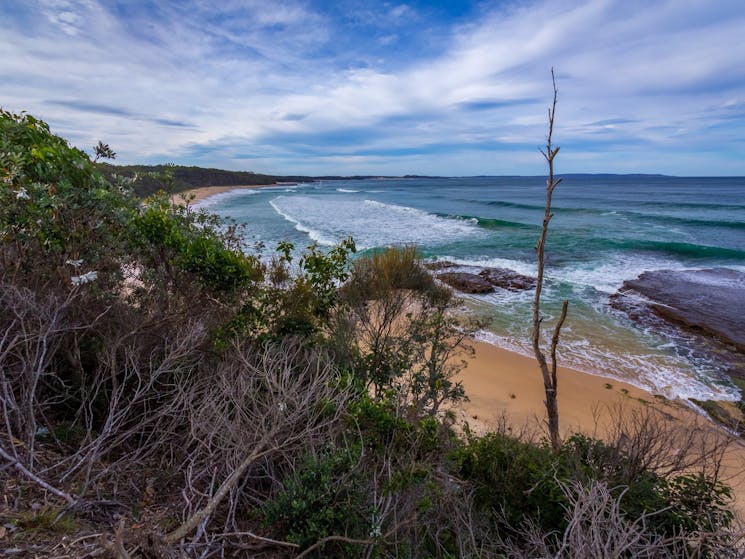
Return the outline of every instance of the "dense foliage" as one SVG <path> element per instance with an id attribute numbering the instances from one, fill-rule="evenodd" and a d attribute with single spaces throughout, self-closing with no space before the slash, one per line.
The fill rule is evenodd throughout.
<path id="1" fill-rule="evenodd" d="M 426 272 L 414 247 L 398 247 L 356 256 L 351 238 L 328 251 L 312 244 L 298 260 L 291 245 L 282 242 L 272 254 L 246 254 L 238 227 L 156 192 L 145 200 L 134 193 L 132 179 L 111 176 L 32 116 L 0 112 L 0 437 L 0 478 L 6 497 L 1 513 L 13 545 L 36 556 L 89 556 L 105 552 L 116 557 L 217 557 L 229 553 L 274 556 L 359 557 L 700 557 L 734 557 L 738 553 L 727 489 L 702 462 L 676 462 L 674 467 L 660 468 L 661 448 L 642 444 L 659 436 L 664 423 L 638 423 L 632 448 L 626 434 L 606 443 L 581 435 L 570 436 L 556 455 L 545 443 L 500 431 L 479 435 L 455 423 L 452 406 L 467 397 L 457 377 L 470 353 L 469 334 L 480 325 L 459 313 L 460 301 Z M 113 157 L 110 146 L 98 144 L 96 157 Z"/>

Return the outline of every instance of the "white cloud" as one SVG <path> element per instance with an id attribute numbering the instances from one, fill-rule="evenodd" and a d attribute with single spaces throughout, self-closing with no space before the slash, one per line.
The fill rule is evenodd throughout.
<path id="1" fill-rule="evenodd" d="M 51 121 L 57 131 L 86 147 L 101 139 L 115 146 L 122 161 L 185 158 L 195 147 L 226 143 L 244 146 L 242 152 L 262 151 L 271 140 L 299 134 L 312 137 L 352 129 L 370 129 L 369 137 L 358 133 L 355 145 L 329 142 L 330 157 L 294 162 L 291 148 L 277 145 L 273 156 L 260 164 L 277 164 L 272 172 L 345 172 L 377 165 L 389 170 L 400 164 L 402 172 L 425 172 L 427 154 L 363 157 L 354 153 L 452 144 L 473 145 L 474 151 L 449 157 L 440 153 L 430 157 L 430 166 L 453 164 L 452 174 L 472 163 L 474 173 L 520 171 L 503 163 L 505 156 L 522 165 L 515 153 L 536 154 L 524 146 L 541 144 L 545 133 L 545 110 L 550 97 L 550 66 L 557 67 L 559 94 L 557 139 L 580 148 L 591 141 L 608 147 L 606 172 L 618 169 L 622 144 L 626 159 L 653 171 L 649 152 L 732 141 L 744 130 L 745 49 L 739 36 L 745 25 L 745 12 L 736 2 L 626 2 L 606 0 L 515 4 L 486 13 L 439 36 L 437 54 L 424 57 L 401 46 L 401 38 L 417 30 L 410 20 L 423 17 L 404 4 L 383 4 L 367 10 L 368 22 L 395 21 L 404 26 L 375 39 L 378 45 L 392 49 L 386 58 L 365 59 L 350 67 L 348 55 L 336 50 L 337 36 L 355 29 L 304 2 L 225 1 L 216 14 L 214 2 L 159 3 L 156 11 L 124 20 L 93 0 L 44 0 L 41 5 L 49 23 L 30 30 L 0 22 L 0 71 L 5 77 L 3 105 L 14 110 L 25 109 Z M 484 146 L 499 142 L 517 145 L 508 155 L 487 157 Z M 220 158 L 220 165 L 245 168 L 254 161 L 238 158 Z M 691 168 L 690 159 L 680 161 L 680 173 Z M 525 173 L 536 172 L 541 164 L 539 158 Z M 396 56 L 395 67 L 384 61 Z M 741 142 L 729 152 L 743 149 Z"/>
<path id="2" fill-rule="evenodd" d="M 45 17 L 54 25 L 67 35 L 72 36 L 76 36 L 81 32 L 82 24 L 85 18 L 85 12 L 90 10 L 95 7 L 89 0 L 41 0 L 40 5 L 41 10 Z"/>
<path id="3" fill-rule="evenodd" d="M 413 16 L 414 12 L 411 7 L 405 4 L 401 4 L 395 6 L 391 8 L 389 12 L 389 16 L 394 19 L 399 19 L 404 18 L 408 16 Z"/>

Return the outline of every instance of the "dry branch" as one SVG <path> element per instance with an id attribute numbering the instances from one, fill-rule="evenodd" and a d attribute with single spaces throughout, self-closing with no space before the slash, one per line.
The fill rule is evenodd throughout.
<path id="1" fill-rule="evenodd" d="M 557 395 L 557 365 L 556 350 L 559 340 L 560 332 L 566 317 L 568 305 L 568 301 L 563 301 L 561 315 L 555 327 L 550 348 L 551 365 L 549 369 L 546 357 L 541 347 L 541 325 L 543 318 L 540 313 L 540 303 L 544 279 L 545 257 L 545 246 L 549 224 L 553 216 L 551 209 L 552 196 L 555 188 L 560 184 L 562 179 L 554 179 L 554 160 L 560 148 L 552 146 L 552 138 L 557 101 L 557 92 L 554 71 L 552 67 L 553 102 L 548 111 L 549 127 L 546 148 L 542 153 L 548 164 L 549 170 L 544 218 L 542 225 L 541 235 L 536 246 L 538 265 L 537 279 L 533 307 L 533 315 L 532 344 L 535 356 L 538 362 L 544 384 L 549 435 L 554 452 L 559 453 L 561 442 L 559 431 L 559 419 Z"/>
<path id="2" fill-rule="evenodd" d="M 222 365 L 201 383 L 189 396 L 195 407 L 190 411 L 191 435 L 194 445 L 186 468 L 189 486 L 195 487 L 212 478 L 211 473 L 219 463 L 223 468 L 223 479 L 216 491 L 206 497 L 206 502 L 189 514 L 182 524 L 165 537 L 166 543 L 173 544 L 181 540 L 208 521 L 229 494 L 235 490 L 246 473 L 260 459 L 285 452 L 299 446 L 310 445 L 334 425 L 343 412 L 347 395 L 345 390 L 334 386 L 334 370 L 322 357 L 308 352 L 296 343 L 286 343 L 280 346 L 266 348 L 260 356 L 242 347 L 235 347 L 230 362 Z M 199 495 L 192 492 L 194 498 L 199 499 Z"/>

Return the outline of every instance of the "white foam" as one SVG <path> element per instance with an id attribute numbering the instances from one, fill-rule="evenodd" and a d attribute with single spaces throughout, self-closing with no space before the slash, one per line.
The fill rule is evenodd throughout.
<path id="1" fill-rule="evenodd" d="M 479 258 L 466 259 L 452 256 L 438 256 L 437 260 L 451 262 L 460 266 L 469 267 L 490 268 L 503 268 L 512 270 L 525 275 L 534 276 L 537 274 L 537 265 L 534 263 L 529 263 L 518 260 L 486 256 Z"/>
<path id="2" fill-rule="evenodd" d="M 625 280 L 635 279 L 645 271 L 664 270 L 673 270 L 678 271 L 695 269 L 689 264 L 685 264 L 673 259 L 636 255 L 623 255 L 619 254 L 607 258 L 602 262 L 590 261 L 583 265 L 575 268 L 555 270 L 553 275 L 549 269 L 548 277 L 580 285 L 588 285 L 599 291 L 614 294 L 622 285 Z M 691 278 L 713 285 L 736 285 L 737 281 L 725 276 L 721 277 L 696 275 Z M 745 266 L 726 266 L 737 271 L 745 271 Z"/>
<path id="3" fill-rule="evenodd" d="M 530 357 L 532 354 L 530 349 L 516 339 L 500 336 L 492 332 L 485 330 L 480 330 L 473 334 L 474 339 L 508 350 L 521 355 Z"/>
<path id="4" fill-rule="evenodd" d="M 276 202 L 279 198 L 270 201 L 270 204 L 278 214 L 288 221 L 295 224 L 295 229 L 306 234 L 313 240 L 322 245 L 329 246 L 336 244 L 335 239 L 323 236 L 323 233 L 313 229 L 296 219 L 291 215 L 284 212 L 277 206 Z"/>
<path id="5" fill-rule="evenodd" d="M 572 284 L 589 286 L 599 291 L 611 294 L 616 292 L 626 280 L 635 279 L 642 273 L 649 270 L 668 269 L 684 269 L 683 265 L 675 260 L 635 255 L 631 256 L 619 254 L 605 257 L 603 261 L 591 260 L 570 268 L 548 269 L 547 276 L 551 279 L 568 282 Z"/>
<path id="6" fill-rule="evenodd" d="M 295 192 L 299 190 L 306 189 L 306 190 L 315 188 L 317 186 L 315 183 L 307 182 L 301 183 L 278 183 L 278 184 L 262 188 L 262 190 L 272 192 Z"/>
<path id="7" fill-rule="evenodd" d="M 688 270 L 689 272 L 681 275 L 693 282 L 713 287 L 719 287 L 745 289 L 745 278 L 741 277 L 732 277 L 731 275 L 717 271 L 706 273 L 695 273 L 695 270 Z M 727 266 L 731 269 L 742 272 L 739 266 Z"/>
<path id="8" fill-rule="evenodd" d="M 557 267 L 547 266 L 546 279 L 553 282 L 563 282 L 578 286 L 589 286 L 600 292 L 611 294 L 616 293 L 626 280 L 634 280 L 645 271 L 662 270 L 691 270 L 691 266 L 672 259 L 641 255 L 619 254 L 606 256 L 603 261 L 591 260 L 571 266 Z M 526 262 L 518 260 L 485 256 L 480 258 L 465 259 L 447 255 L 438 256 L 437 260 L 451 262 L 460 266 L 485 268 L 490 267 L 507 268 L 525 275 L 533 276 L 537 275 L 537 265 L 533 262 Z M 739 281 L 725 276 L 705 276 L 693 276 L 698 281 L 704 281 L 713 285 L 740 285 Z M 727 265 L 728 268 L 745 273 L 745 266 Z"/>
<path id="9" fill-rule="evenodd" d="M 311 197 L 301 196 L 279 196 L 270 202 L 275 211 L 287 220 L 295 224 L 296 229 L 306 233 L 314 240 L 322 244 L 331 245 L 349 236 L 353 237 L 359 249 L 398 244 L 416 244 L 420 246 L 434 246 L 458 240 L 484 236 L 483 231 L 461 220 L 443 218 L 415 208 L 383 203 L 372 200 L 357 201 L 341 196 Z"/>
<path id="10" fill-rule="evenodd" d="M 357 193 L 361 191 L 353 189 L 337 188 L 336 190 L 337 192 L 346 193 Z"/>
<path id="11" fill-rule="evenodd" d="M 620 352 L 603 351 L 587 340 L 565 339 L 558 350 L 559 363 L 587 373 L 628 383 L 655 394 L 661 394 L 670 399 L 683 399 L 739 401 L 741 395 L 736 387 L 729 385 L 713 384 L 706 374 L 701 374 L 701 378 L 696 378 L 682 360 L 667 355 L 650 353 L 643 355 Z M 502 336 L 486 330 L 480 330 L 474 337 L 478 340 L 527 356 L 533 356 L 530 340 Z"/>
<path id="12" fill-rule="evenodd" d="M 239 188 L 211 195 L 204 199 L 193 204 L 193 208 L 206 208 L 227 202 L 233 200 L 250 196 L 255 195 L 264 188 L 261 188 Z"/>

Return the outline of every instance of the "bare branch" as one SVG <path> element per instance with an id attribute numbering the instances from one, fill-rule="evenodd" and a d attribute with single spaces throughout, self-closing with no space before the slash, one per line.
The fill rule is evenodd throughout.
<path id="1" fill-rule="evenodd" d="M 250 467 L 263 457 L 279 454 L 300 445 L 311 444 L 337 421 L 344 409 L 347 393 L 332 382 L 334 371 L 320 356 L 308 352 L 298 344 L 286 343 L 277 347 L 269 347 L 259 356 L 238 346 L 233 351 L 230 362 L 223 364 L 190 393 L 189 398 L 195 405 L 190 412 L 191 434 L 194 446 L 191 450 L 187 471 L 202 478 L 217 464 L 225 465 L 225 476 L 215 492 L 208 497 L 205 504 L 189 515 L 182 524 L 166 536 L 165 541 L 170 544 L 180 541 L 211 517 L 227 496 L 235 489 Z"/>
<path id="2" fill-rule="evenodd" d="M 556 352 L 559 341 L 561 329 L 566 319 L 568 307 L 568 301 L 564 300 L 562 305 L 562 309 L 560 317 L 555 326 L 550 348 L 551 364 L 551 374 L 552 384 L 555 388 L 557 385 L 557 361 Z"/>
<path id="3" fill-rule="evenodd" d="M 559 430 L 558 404 L 557 402 L 556 349 L 559 339 L 560 331 L 566 318 L 568 302 L 564 301 L 560 318 L 556 325 L 550 348 L 551 368 L 549 369 L 546 357 L 541 347 L 541 324 L 543 320 L 540 311 L 540 305 L 545 273 L 545 245 L 547 237 L 549 224 L 553 216 L 551 209 L 552 195 L 554 190 L 562 179 L 554 179 L 554 160 L 559 151 L 559 147 L 553 147 L 552 140 L 557 101 L 557 91 L 554 71 L 552 67 L 553 99 L 552 106 L 548 109 L 549 127 L 545 151 L 540 150 L 549 165 L 549 175 L 547 181 L 545 212 L 540 237 L 536 246 L 538 268 L 533 307 L 533 326 L 531 339 L 534 352 L 543 379 L 546 398 L 547 419 L 549 434 L 553 450 L 558 453 L 561 445 Z"/>
<path id="4" fill-rule="evenodd" d="M 4 449 L 0 446 L 0 455 L 25 476 L 46 490 L 63 499 L 70 505 L 75 505 L 77 501 L 73 496 L 52 486 L 41 478 L 30 471 L 14 457 L 6 453 Z"/>
<path id="5" fill-rule="evenodd" d="M 373 539 L 357 539 L 336 535 L 330 535 L 318 541 L 296 556 L 295 559 L 301 559 L 309 555 L 313 552 L 327 543 L 334 541 L 338 541 L 358 545 L 372 545 L 377 541 Z M 398 523 L 385 533 L 379 537 L 380 540 L 384 540 L 390 537 L 406 525 L 412 523 L 416 517 L 413 517 Z"/>

